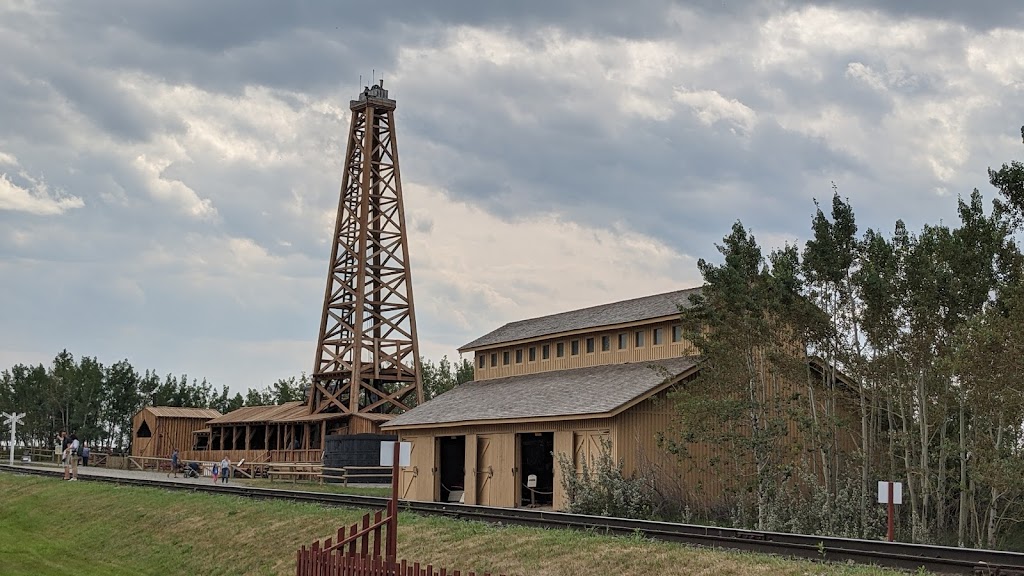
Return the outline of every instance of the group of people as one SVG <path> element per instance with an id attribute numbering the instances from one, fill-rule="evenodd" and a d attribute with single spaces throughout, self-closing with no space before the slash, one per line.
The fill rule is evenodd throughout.
<path id="1" fill-rule="evenodd" d="M 226 456 L 218 463 L 214 463 L 211 471 L 211 475 L 215 484 L 217 483 L 218 479 L 223 483 L 227 483 L 231 472 L 231 460 Z M 171 469 L 166 476 L 171 477 L 172 473 L 176 479 L 178 473 L 181 469 L 181 463 L 178 449 L 174 448 L 170 456 Z"/>
<path id="2" fill-rule="evenodd" d="M 65 430 L 61 430 L 58 436 L 60 448 L 61 461 L 64 469 L 64 480 L 71 480 L 73 481 L 78 479 L 78 473 L 79 459 L 83 466 L 88 466 L 88 462 L 90 453 L 90 449 L 84 442 L 80 442 L 75 433 L 67 434 Z"/>

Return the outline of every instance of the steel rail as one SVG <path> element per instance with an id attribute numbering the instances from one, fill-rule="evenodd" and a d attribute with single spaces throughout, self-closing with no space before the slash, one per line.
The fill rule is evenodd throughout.
<path id="1" fill-rule="evenodd" d="M 734 549 L 830 562 L 850 562 L 911 570 L 922 569 L 942 573 L 1009 576 L 1024 576 L 1024 553 L 821 536 L 748 530 L 720 527 L 593 516 L 516 508 L 500 508 L 472 505 L 401 500 L 400 507 L 406 511 L 500 524 L 509 524 L 561 529 L 572 529 L 619 536 L 642 536 L 647 538 L 717 548 Z M 278 499 L 326 505 L 362 508 L 383 508 L 389 499 L 380 497 L 219 484 L 191 484 L 136 478 L 124 478 L 90 475 L 79 478 L 127 485 L 230 495 L 264 499 Z M 0 464 L 0 471 L 47 476 L 62 476 L 61 470 L 47 471 Z"/>

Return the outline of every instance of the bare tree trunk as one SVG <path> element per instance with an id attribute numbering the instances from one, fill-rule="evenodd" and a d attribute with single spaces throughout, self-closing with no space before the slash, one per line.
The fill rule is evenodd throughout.
<path id="1" fill-rule="evenodd" d="M 945 511 L 947 503 L 946 494 L 946 468 L 947 448 L 946 444 L 948 411 L 944 400 L 939 420 L 940 424 L 939 432 L 940 430 L 938 465 L 935 504 L 935 521 L 938 533 L 944 534 L 946 529 L 946 516 Z"/>
<path id="2" fill-rule="evenodd" d="M 916 542 L 919 536 L 920 518 L 916 494 L 915 483 L 913 480 L 913 470 L 911 450 L 910 445 L 911 433 L 908 427 L 908 422 L 909 418 L 903 397 L 900 394 L 899 401 L 900 415 L 902 423 L 902 434 L 905 468 L 907 476 L 907 483 L 908 493 L 911 505 L 912 519 L 912 539 Z"/>
<path id="3" fill-rule="evenodd" d="M 970 488 L 970 502 L 971 524 L 973 545 L 981 548 L 983 540 L 982 530 L 977 508 L 977 488 L 975 480 L 972 477 L 969 482 Z"/>
<path id="4" fill-rule="evenodd" d="M 988 507 L 987 520 L 987 531 L 986 546 L 991 549 L 995 548 L 997 541 L 997 515 L 998 503 L 1001 496 L 993 486 L 990 491 L 990 499 Z M 1004 415 L 1000 411 L 997 426 L 995 446 L 995 453 L 998 454 L 1001 448 L 1003 439 L 1004 421 Z"/>
<path id="5" fill-rule="evenodd" d="M 920 478 L 921 496 L 920 519 L 923 528 L 928 528 L 928 517 L 930 489 L 928 430 L 928 412 L 927 405 L 928 401 L 925 388 L 924 370 L 919 370 L 917 375 L 918 385 L 917 391 L 919 404 L 920 458 Z"/>
<path id="6" fill-rule="evenodd" d="M 966 428 L 965 424 L 964 391 L 961 390 L 959 406 L 959 454 L 960 458 L 959 503 L 959 518 L 957 536 L 958 542 L 958 546 L 965 547 L 965 538 L 968 518 L 967 515 L 968 496 L 967 485 L 967 465 Z"/>
<path id="7" fill-rule="evenodd" d="M 812 420 L 812 430 L 811 439 L 814 444 L 820 457 L 822 469 L 821 476 L 827 481 L 829 474 L 829 470 L 827 464 L 826 452 L 821 437 L 821 431 L 816 402 L 815 391 L 815 384 L 810 364 L 809 362 L 807 365 L 807 384 L 810 409 Z M 817 459 L 812 458 L 813 470 L 817 477 Z"/>

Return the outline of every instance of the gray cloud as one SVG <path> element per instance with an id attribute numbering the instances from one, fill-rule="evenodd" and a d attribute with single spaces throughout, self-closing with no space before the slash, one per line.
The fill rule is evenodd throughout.
<path id="1" fill-rule="evenodd" d="M 50 216 L 0 209 L 0 276 L 13 308 L 4 320 L 0 348 L 44 358 L 65 346 L 79 354 L 137 358 L 147 366 L 221 378 L 236 387 L 306 369 L 316 329 L 348 125 L 347 104 L 375 68 L 398 98 L 398 135 L 413 232 L 424 242 L 412 254 L 422 337 L 438 350 L 449 350 L 498 323 L 561 306 L 592 304 L 696 277 L 692 269 L 660 271 L 695 257 L 715 257 L 713 245 L 740 218 L 769 244 L 807 236 L 814 198 L 828 198 L 833 180 L 852 201 L 862 225 L 889 230 L 899 216 L 913 226 L 955 217 L 955 194 L 985 187 L 985 168 L 1018 154 L 1024 68 L 1012 55 L 1024 48 L 1019 7 L 1008 1 L 968 10 L 953 2 L 858 3 L 604 3 L 377 3 L 372 10 L 327 3 L 142 3 L 111 0 L 84 5 L 47 2 L 0 9 L 0 119 L 0 153 L 17 159 L 18 166 L 0 166 L 21 189 L 43 181 L 49 194 L 79 197 L 83 206 Z M 561 249 L 566 259 L 586 259 L 570 279 L 537 263 L 541 252 L 557 261 Z M 622 287 L 621 275 L 605 271 L 633 265 L 638 285 Z M 428 194 L 431 204 L 417 205 L 414 194 Z"/>

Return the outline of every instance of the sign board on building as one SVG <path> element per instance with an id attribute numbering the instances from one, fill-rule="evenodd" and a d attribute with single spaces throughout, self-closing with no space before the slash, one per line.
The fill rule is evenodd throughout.
<path id="1" fill-rule="evenodd" d="M 902 504 L 902 482 L 896 482 L 878 481 L 878 503 L 889 504 L 889 485 L 892 484 L 893 491 L 892 493 L 893 499 L 892 504 Z"/>
<path id="2" fill-rule="evenodd" d="M 537 486 L 537 476 L 533 474 L 527 476 L 527 488 L 536 488 Z"/>
<path id="3" fill-rule="evenodd" d="M 393 466 L 394 452 L 394 441 L 381 441 L 380 466 L 384 466 L 389 467 Z M 399 442 L 399 466 L 406 467 L 410 465 L 411 461 L 411 442 Z"/>

